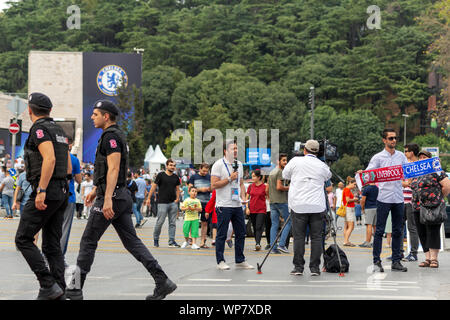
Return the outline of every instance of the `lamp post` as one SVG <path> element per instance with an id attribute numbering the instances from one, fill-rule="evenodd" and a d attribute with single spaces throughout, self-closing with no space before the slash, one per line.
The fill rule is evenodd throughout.
<path id="1" fill-rule="evenodd" d="M 404 118 L 404 145 L 406 145 L 406 119 L 410 116 L 406 114 L 402 114 L 402 115 Z"/>
<path id="2" fill-rule="evenodd" d="M 311 126 L 310 131 L 311 139 L 314 139 L 314 88 L 315 90 L 314 86 L 311 86 L 310 89 L 310 95 L 311 113 Z"/>

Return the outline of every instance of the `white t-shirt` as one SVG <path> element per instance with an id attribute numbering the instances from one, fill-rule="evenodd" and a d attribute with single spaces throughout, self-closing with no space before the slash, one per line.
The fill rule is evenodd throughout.
<path id="1" fill-rule="evenodd" d="M 221 188 L 216 190 L 216 207 L 241 207 L 242 205 L 241 200 L 233 201 L 231 198 L 231 188 L 237 188 L 239 193 L 239 198 L 242 198 L 240 193 L 241 193 L 240 183 L 243 178 L 243 167 L 242 163 L 238 160 L 238 175 L 239 179 L 235 180 Z M 227 179 L 233 172 L 233 166 L 225 158 L 221 158 L 214 163 L 211 170 L 211 176 L 215 176 L 222 180 Z"/>
<path id="2" fill-rule="evenodd" d="M 336 196 L 336 206 L 337 208 L 341 206 L 342 201 L 343 189 L 341 189 L 338 187 L 335 192 Z M 331 204 L 330 204 L 331 206 L 333 205 Z"/>
<path id="3" fill-rule="evenodd" d="M 93 180 L 92 180 L 89 182 L 85 180 L 81 184 L 81 188 L 85 187 L 84 188 L 84 194 L 81 196 L 86 196 L 92 191 L 93 187 Z"/>
<path id="4" fill-rule="evenodd" d="M 1 171 L 0 172 L 0 185 L 2 183 L 5 178 L 5 174 Z"/>
<path id="5" fill-rule="evenodd" d="M 325 198 L 324 185 L 332 176 L 331 172 L 327 165 L 312 155 L 309 154 L 303 157 L 295 157 L 291 159 L 284 169 L 282 174 L 284 179 L 288 179 L 291 181 L 288 196 L 288 204 L 290 209 L 297 213 L 319 213 L 326 210 L 326 202 Z"/>

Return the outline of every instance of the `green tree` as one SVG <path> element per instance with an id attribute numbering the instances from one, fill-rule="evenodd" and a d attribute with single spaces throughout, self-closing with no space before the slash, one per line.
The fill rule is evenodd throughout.
<path id="1" fill-rule="evenodd" d="M 118 101 L 117 105 L 121 111 L 122 115 L 118 123 L 121 127 L 127 137 L 127 140 L 129 148 L 129 167 L 136 169 L 143 165 L 145 153 L 148 145 L 144 138 L 145 119 L 144 114 L 144 101 L 141 94 L 141 90 L 134 85 L 129 88 L 118 88 Z"/>
<path id="2" fill-rule="evenodd" d="M 357 170 L 364 169 L 364 168 L 358 156 L 349 155 L 345 153 L 339 160 L 331 165 L 332 170 L 343 179 L 346 180 L 347 177 L 354 177 Z M 337 177 L 333 176 L 332 180 L 335 183 L 339 182 Z"/>

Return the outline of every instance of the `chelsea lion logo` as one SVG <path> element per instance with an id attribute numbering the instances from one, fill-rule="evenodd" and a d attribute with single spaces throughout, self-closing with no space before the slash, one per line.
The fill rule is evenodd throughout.
<path id="1" fill-rule="evenodd" d="M 437 158 L 434 158 L 432 164 L 433 168 L 436 172 L 438 171 L 442 171 L 442 169 L 439 158 L 435 157 Z"/>
<path id="2" fill-rule="evenodd" d="M 97 84 L 100 91 L 106 95 L 111 96 L 117 96 L 117 88 L 120 86 L 127 87 L 128 81 L 128 77 L 124 69 L 116 65 L 107 65 L 100 70 L 97 76 Z"/>

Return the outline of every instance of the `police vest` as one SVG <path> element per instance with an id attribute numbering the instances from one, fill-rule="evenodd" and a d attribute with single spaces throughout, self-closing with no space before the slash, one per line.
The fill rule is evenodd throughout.
<path id="1" fill-rule="evenodd" d="M 55 123 L 52 118 L 41 118 L 34 123 L 30 130 L 31 135 L 35 132 L 35 126 L 39 124 L 51 138 L 54 150 L 56 161 L 51 179 L 67 179 L 68 161 L 68 140 L 62 128 Z M 26 179 L 33 185 L 39 182 L 43 162 L 43 158 L 38 149 L 38 146 L 31 143 L 30 135 L 25 143 L 24 152 L 24 158 L 26 169 Z"/>
<path id="2" fill-rule="evenodd" d="M 101 195 L 106 191 L 106 178 L 108 170 L 107 162 L 107 158 L 106 154 L 102 154 L 100 151 L 103 141 L 105 134 L 110 132 L 114 133 L 118 136 L 123 147 L 121 151 L 121 155 L 120 168 L 117 183 L 118 186 L 124 186 L 126 183 L 126 177 L 128 165 L 128 147 L 126 142 L 126 138 L 123 132 L 115 125 L 113 125 L 104 130 L 98 142 L 96 153 L 94 167 L 95 165 L 94 174 L 94 185 L 99 187 Z"/>

